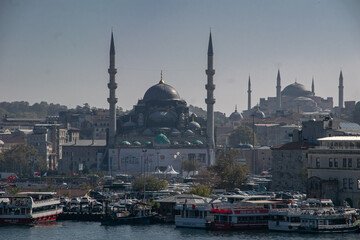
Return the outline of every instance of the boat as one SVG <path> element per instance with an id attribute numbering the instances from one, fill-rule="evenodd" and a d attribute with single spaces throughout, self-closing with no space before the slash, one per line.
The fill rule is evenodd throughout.
<path id="1" fill-rule="evenodd" d="M 359 231 L 360 220 L 358 220 L 358 212 L 354 209 L 327 209 L 309 210 L 302 213 L 300 217 L 300 221 L 299 231 L 305 233 L 341 233 L 354 232 Z"/>
<path id="2" fill-rule="evenodd" d="M 210 225 L 213 220 L 214 222 L 214 217 L 211 211 L 213 205 L 207 203 L 197 204 L 189 204 L 183 203 L 185 204 L 179 204 L 175 206 L 175 223 L 176 227 L 195 228 L 199 228 L 206 229 L 210 228 Z"/>
<path id="3" fill-rule="evenodd" d="M 60 199 L 55 196 L 56 192 L 22 192 L 12 196 L 4 196 L 0 197 L 0 225 L 33 225 L 39 223 L 44 223 L 56 221 L 57 217 L 63 211 L 60 205 Z"/>
<path id="4" fill-rule="evenodd" d="M 258 200 L 260 201 L 255 201 L 239 202 L 235 204 L 231 204 L 230 207 L 214 208 L 210 210 L 214 215 L 214 220 L 210 226 L 211 230 L 233 230 L 256 229 L 264 229 L 268 228 L 268 223 L 269 213 L 271 209 L 284 208 L 288 208 L 291 201 L 277 200 Z"/>
<path id="5" fill-rule="evenodd" d="M 300 204 L 290 204 L 290 208 L 284 208 L 272 209 L 269 213 L 268 228 L 270 231 L 291 232 L 295 232 L 299 230 L 300 224 L 300 218 L 302 213 L 310 210 L 327 209 L 333 209 L 334 205 L 331 199 L 318 199 L 310 198 L 302 202 L 297 202 Z"/>
<path id="6" fill-rule="evenodd" d="M 107 213 L 101 220 L 101 225 L 112 226 L 112 225 L 133 224 L 147 224 L 154 223 L 158 214 L 151 211 L 152 207 L 144 203 L 138 202 L 139 203 L 135 203 L 131 206 L 129 210 L 124 209 L 124 211 Z"/>
<path id="7" fill-rule="evenodd" d="M 290 208 L 288 209 L 274 209 L 269 212 L 268 228 L 270 231 L 291 232 L 295 232 L 299 230 L 300 222 L 300 217 L 302 213 L 301 209 L 299 208 Z"/>

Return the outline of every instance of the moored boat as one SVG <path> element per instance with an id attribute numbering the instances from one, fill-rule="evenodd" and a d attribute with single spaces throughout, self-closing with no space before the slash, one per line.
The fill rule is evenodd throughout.
<path id="1" fill-rule="evenodd" d="M 60 213 L 62 213 L 62 208 L 58 205 L 60 205 L 60 199 L 53 196 L 57 193 L 51 192 L 22 192 L 14 196 L 6 196 L 0 197 L 0 225 L 31 225 L 39 223 L 43 223 L 55 221 Z"/>
<path id="2" fill-rule="evenodd" d="M 130 224 L 149 224 L 155 222 L 158 215 L 158 214 L 151 211 L 151 206 L 147 205 L 143 203 L 134 203 L 129 210 L 130 211 L 125 210 L 121 212 L 114 212 L 110 214 L 106 214 L 102 219 L 101 221 L 101 225 L 105 225 L 109 226 L 113 225 Z"/>
<path id="3" fill-rule="evenodd" d="M 333 209 L 320 209 L 315 211 L 313 210 L 309 210 L 303 213 L 300 218 L 301 222 L 300 221 L 299 231 L 305 233 L 340 233 L 355 232 L 359 230 L 359 224 L 358 215 L 355 209 L 341 209 L 337 210 Z"/>
<path id="4" fill-rule="evenodd" d="M 268 226 L 269 210 L 277 208 L 287 208 L 290 203 L 289 201 L 267 200 L 263 201 L 251 201 L 238 203 L 235 205 L 230 205 L 230 208 L 224 208 L 212 209 L 211 211 L 214 215 L 214 220 L 211 224 L 211 230 L 233 230 L 256 229 L 266 229 Z"/>
<path id="5" fill-rule="evenodd" d="M 213 205 L 207 204 L 209 203 L 197 204 L 188 204 L 184 203 L 186 204 L 179 204 L 175 206 L 175 213 L 176 211 L 175 219 L 175 223 L 176 227 L 197 228 L 201 228 L 205 229 L 210 228 L 210 224 L 214 219 L 214 217 L 211 211 Z"/>
<path id="6" fill-rule="evenodd" d="M 292 232 L 298 231 L 299 230 L 300 222 L 300 217 L 302 212 L 300 208 L 291 208 L 287 209 L 274 209 L 269 212 L 268 229 L 271 231 Z"/>

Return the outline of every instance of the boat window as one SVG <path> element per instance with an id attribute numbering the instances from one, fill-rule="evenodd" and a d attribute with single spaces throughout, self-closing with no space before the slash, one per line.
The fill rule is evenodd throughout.
<path id="1" fill-rule="evenodd" d="M 227 222 L 228 220 L 227 216 L 220 216 L 220 221 L 223 222 Z"/>

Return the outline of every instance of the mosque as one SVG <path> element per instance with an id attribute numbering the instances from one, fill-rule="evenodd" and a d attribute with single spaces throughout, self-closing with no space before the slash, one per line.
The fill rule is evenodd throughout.
<path id="1" fill-rule="evenodd" d="M 248 109 L 242 112 L 241 117 L 249 118 L 255 114 L 257 118 L 261 118 L 273 116 L 280 112 L 281 113 L 291 112 L 302 113 L 327 112 L 330 113 L 333 109 L 333 98 L 331 97 L 324 98 L 315 95 L 314 78 L 312 81 L 311 91 L 307 89 L 304 85 L 295 81 L 294 83 L 290 84 L 281 91 L 281 81 L 280 70 L 278 70 L 277 76 L 276 97 L 260 98 L 260 103 L 251 109 L 251 84 L 249 76 L 248 91 Z M 342 108 L 343 104 L 343 81 L 342 72 L 340 72 L 339 83 L 339 108 Z M 235 110 L 234 115 L 237 115 Z"/>
<path id="2" fill-rule="evenodd" d="M 208 49 L 208 67 L 206 71 L 207 79 L 207 83 L 205 87 L 207 91 L 207 97 L 205 101 L 207 105 L 207 120 L 201 118 L 189 113 L 189 109 L 185 100 L 181 98 L 177 90 L 173 87 L 165 83 L 161 72 L 160 81 L 148 89 L 143 96 L 132 109 L 129 114 L 116 118 L 116 107 L 117 99 L 115 95 L 115 90 L 117 87 L 115 80 L 115 75 L 117 71 L 115 67 L 115 48 L 113 34 L 111 35 L 110 54 L 110 66 L 108 72 L 110 76 L 110 80 L 108 86 L 110 94 L 108 99 L 110 112 L 110 120 L 107 149 L 108 151 L 108 167 L 110 172 L 129 173 L 134 174 L 142 172 L 148 172 L 163 171 L 171 166 L 178 172 L 182 172 L 181 162 L 185 160 L 197 161 L 204 167 L 213 164 L 214 160 L 214 150 L 215 146 L 214 137 L 214 113 L 213 106 L 215 102 L 214 93 L 215 86 L 213 83 L 213 76 L 216 72 L 213 68 L 213 51 L 211 33 L 210 33 Z"/>

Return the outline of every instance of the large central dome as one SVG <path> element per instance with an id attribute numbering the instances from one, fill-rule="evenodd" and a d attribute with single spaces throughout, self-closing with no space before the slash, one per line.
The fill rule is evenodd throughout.
<path id="1" fill-rule="evenodd" d="M 311 96 L 312 94 L 312 92 L 307 90 L 305 86 L 302 84 L 296 82 L 292 84 L 291 84 L 284 88 L 283 92 L 282 90 L 282 94 L 283 96 L 298 97 Z"/>
<path id="2" fill-rule="evenodd" d="M 144 95 L 143 99 L 145 102 L 154 101 L 162 101 L 177 100 L 181 100 L 179 95 L 177 91 L 171 86 L 167 84 L 166 85 L 162 79 L 159 83 L 149 88 Z"/>

